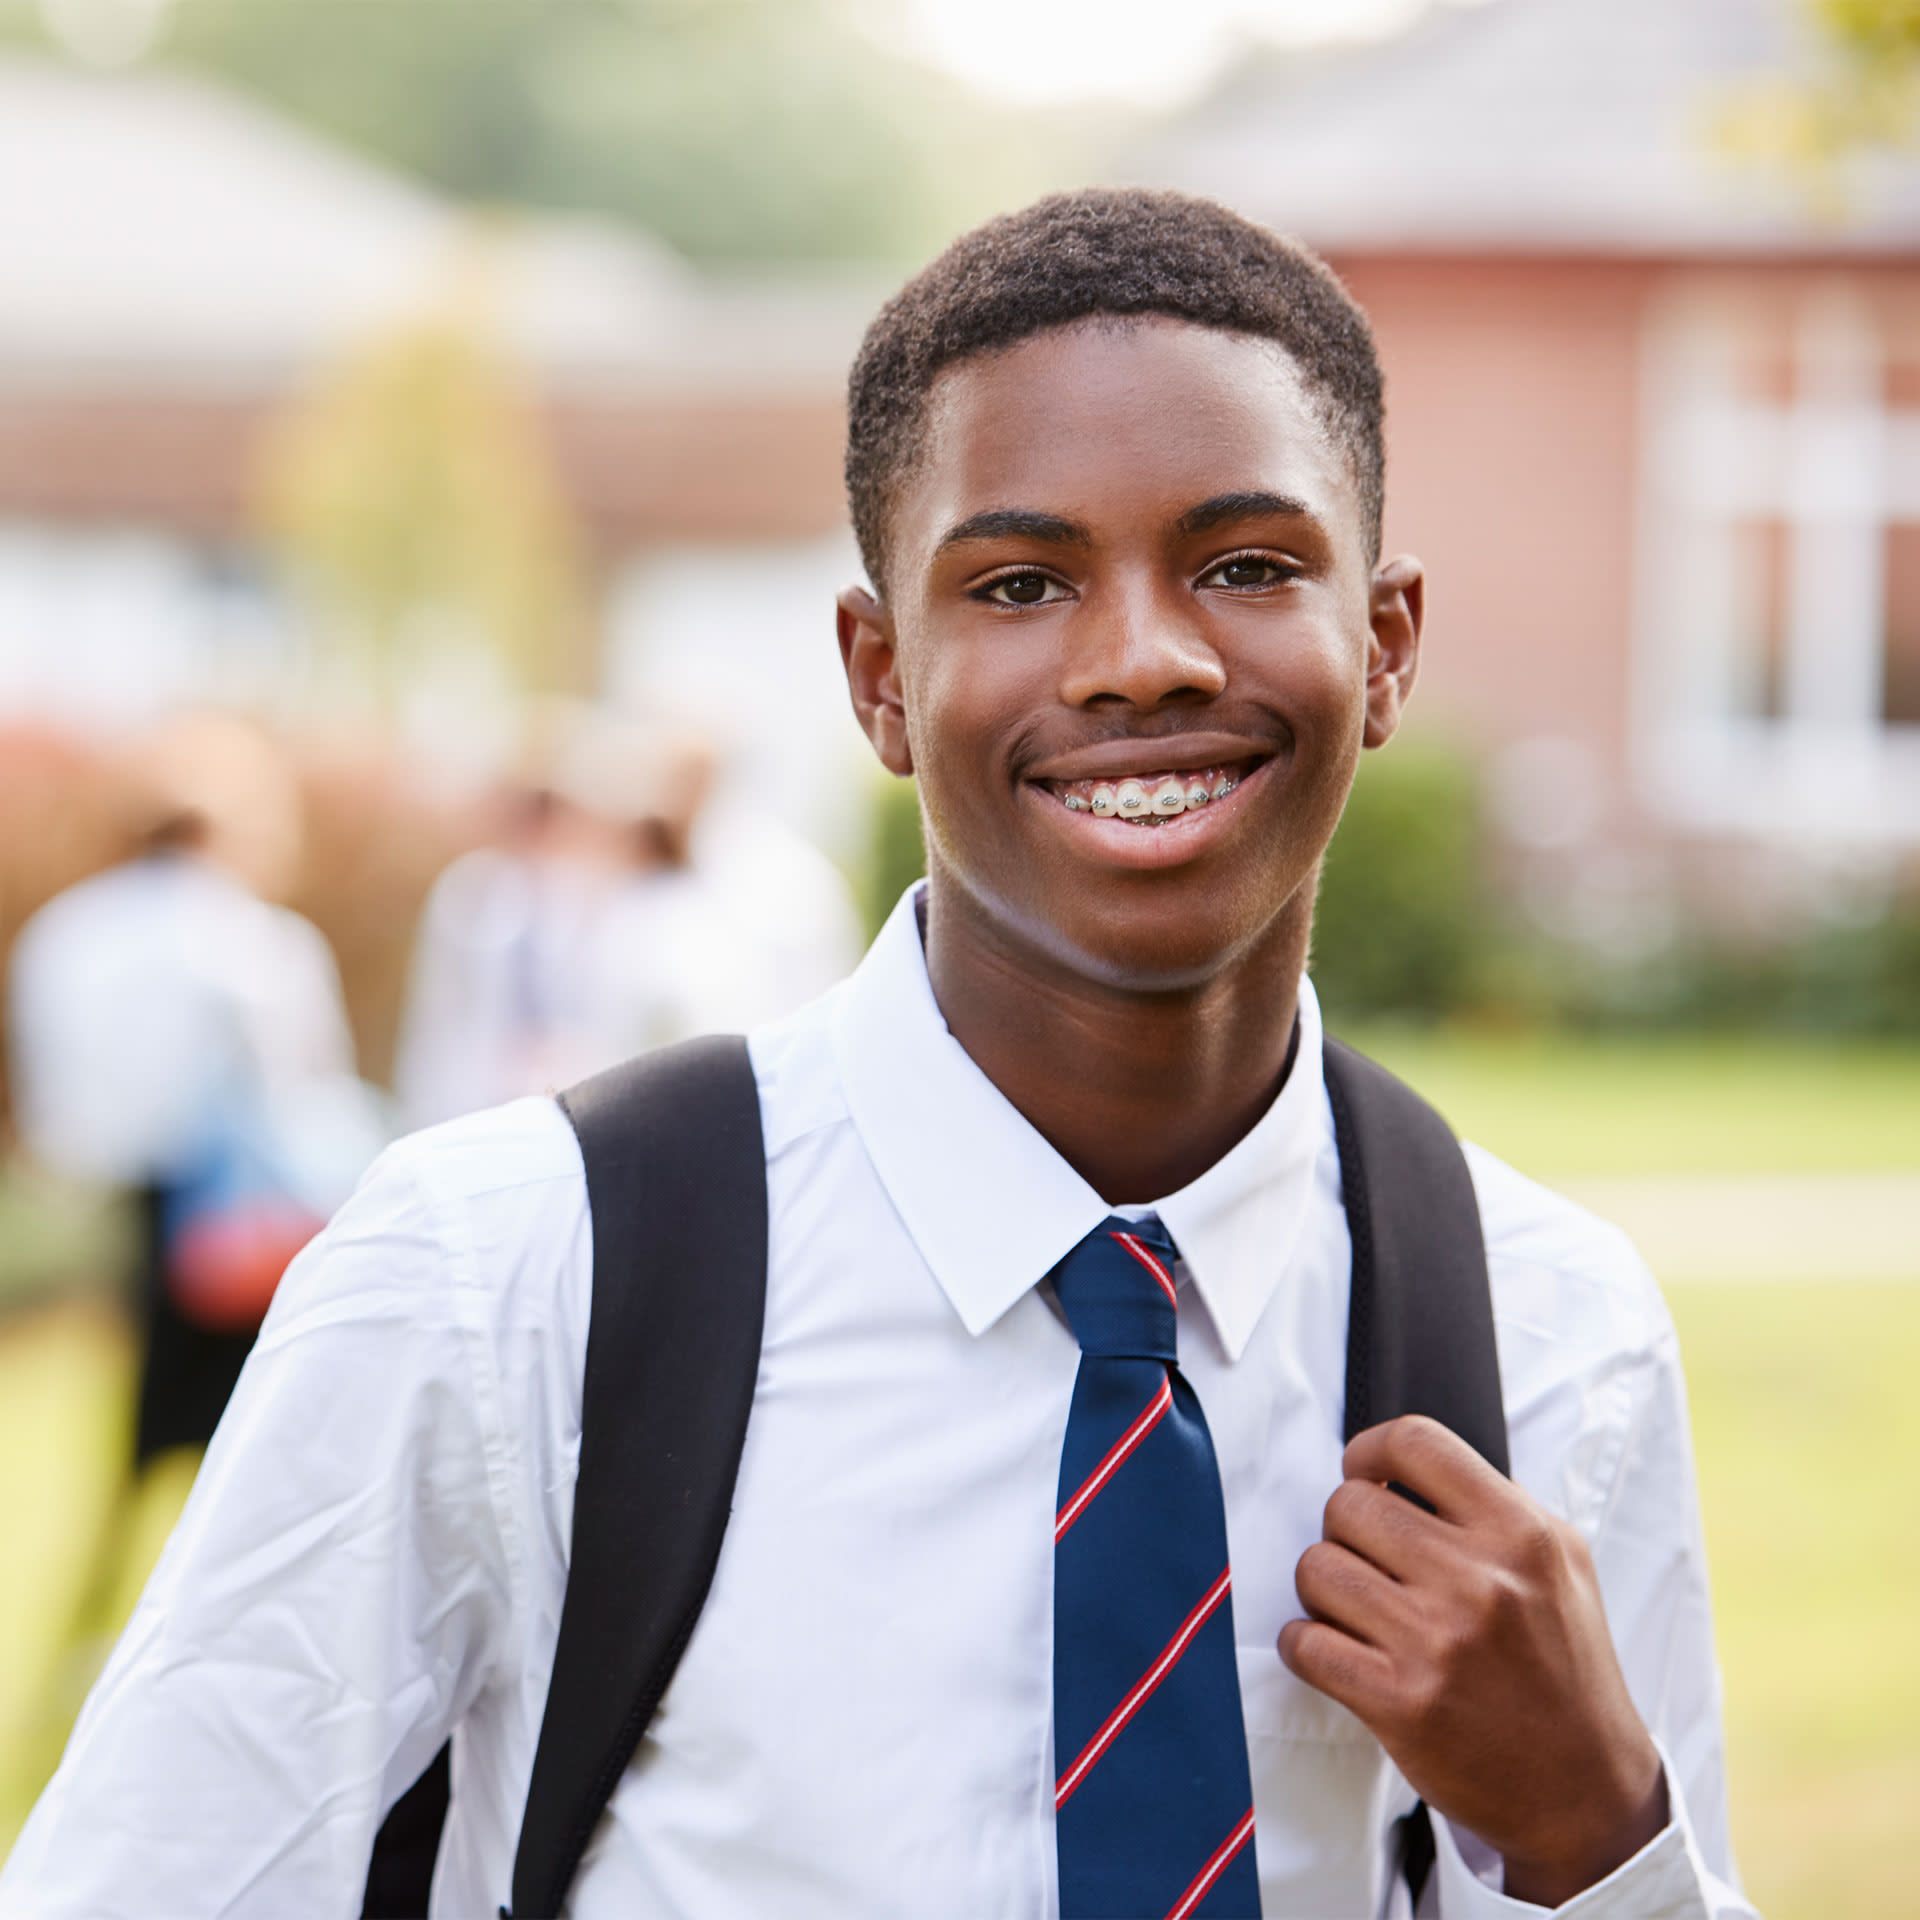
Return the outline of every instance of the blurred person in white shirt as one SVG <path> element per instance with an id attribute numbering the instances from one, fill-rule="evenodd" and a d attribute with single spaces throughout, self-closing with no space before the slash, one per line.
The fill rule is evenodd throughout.
<path id="1" fill-rule="evenodd" d="M 594 929 L 634 853 L 629 831 L 570 773 L 594 727 L 586 710 L 555 702 L 530 715 L 520 769 L 501 799 L 502 819 L 490 842 L 459 857 L 435 881 L 419 924 L 396 1061 L 396 1089 L 404 1123 L 415 1129 L 561 1083 L 607 1061 L 587 987 L 587 955 Z"/>
<path id="2" fill-rule="evenodd" d="M 837 867 L 804 836 L 746 797 L 740 777 L 724 778 L 720 758 L 707 736 L 687 729 L 665 737 L 655 755 L 661 774 L 639 815 L 651 857 L 610 908 L 598 947 L 599 991 L 625 1044 L 604 1065 L 633 1052 L 703 1033 L 743 1030 L 794 1011 L 848 975 L 866 944 L 850 889 Z"/>
<path id="3" fill-rule="evenodd" d="M 137 1467 L 176 1447 L 201 1448 L 212 1435 L 284 1265 L 346 1195 L 387 1136 L 379 1098 L 359 1079 L 334 957 L 319 930 L 275 900 L 298 871 L 304 829 L 298 787 L 282 756 L 262 734 L 239 720 L 205 715 L 173 724 L 136 751 L 137 856 L 61 892 L 26 923 L 12 954 L 8 1007 L 13 1106 L 22 1141 L 35 1160 L 65 1178 L 134 1192 L 140 1219 L 138 1290 L 143 1344 L 134 1452 Z"/>
<path id="4" fill-rule="evenodd" d="M 536 714 L 528 763 L 507 827 L 494 843 L 458 858 L 435 884 L 421 923 L 399 1053 L 397 1084 L 405 1121 L 416 1128 L 585 1077 L 634 1053 L 702 1032 L 738 1030 L 800 1006 L 849 972 L 862 947 L 858 917 L 844 879 L 820 851 L 777 820 L 716 789 L 718 758 L 707 738 L 691 730 L 647 727 L 597 709 Z"/>

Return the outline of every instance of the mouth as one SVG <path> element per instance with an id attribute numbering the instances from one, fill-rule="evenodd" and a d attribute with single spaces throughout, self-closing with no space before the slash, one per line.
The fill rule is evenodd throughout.
<path id="1" fill-rule="evenodd" d="M 1031 783 L 1068 812 L 1112 820 L 1147 831 L 1162 829 L 1184 816 L 1199 813 L 1229 797 L 1264 762 L 1258 755 L 1195 768 L 1154 770 L 1150 767 L 1110 776 L 1072 780 L 1042 779 Z"/>

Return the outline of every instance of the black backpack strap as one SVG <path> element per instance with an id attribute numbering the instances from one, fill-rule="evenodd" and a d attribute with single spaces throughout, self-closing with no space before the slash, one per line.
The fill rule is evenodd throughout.
<path id="1" fill-rule="evenodd" d="M 1463 1438 L 1504 1474 L 1509 1471 L 1506 1426 L 1483 1232 L 1471 1176 L 1455 1135 L 1442 1117 L 1401 1081 L 1351 1048 L 1328 1037 L 1324 1044 L 1324 1072 L 1335 1128 L 1352 1260 L 1344 1435 L 1349 1440 L 1368 1427 L 1412 1412 L 1431 1416 Z M 1416 1908 L 1436 1857 L 1429 1809 L 1422 1802 L 1401 1823 L 1401 1868 Z"/>
<path id="2" fill-rule="evenodd" d="M 764 1148 L 756 1083 L 744 1039 L 722 1035 L 641 1056 L 558 1096 L 580 1142 L 592 1224 L 593 1272 L 571 1560 L 546 1709 L 539 1736 L 512 1882 L 513 1914 L 536 1919 L 558 1913 L 588 1839 L 670 1681 L 706 1598 L 720 1551 L 757 1376 L 763 1322 L 768 1238 Z M 362 1913 L 370 1920 L 416 1920 L 425 1913 L 449 1797 L 449 1746 L 390 1812 L 376 1839 Z"/>
<path id="3" fill-rule="evenodd" d="M 428 1911 L 431 1883 L 450 1800 L 451 1743 L 444 1744 L 425 1771 L 390 1810 L 375 1839 L 361 1911 L 362 1920 L 420 1920 Z"/>
<path id="4" fill-rule="evenodd" d="M 1325 1077 L 1334 1120 L 1352 1248 L 1352 1272 L 1344 1437 L 1408 1413 L 1428 1414 L 1464 1439 L 1505 1475 L 1509 1470 L 1506 1429 L 1483 1233 L 1471 1176 L 1457 1139 L 1443 1118 L 1405 1084 L 1351 1048 L 1329 1038 L 1324 1045 Z"/>
<path id="5" fill-rule="evenodd" d="M 757 1378 L 764 1314 L 769 1225 L 764 1148 L 756 1084 L 744 1039 L 728 1036 L 694 1041 L 640 1057 L 559 1096 L 580 1140 L 593 1226 L 593 1300 L 584 1377 L 583 1423 L 567 1585 L 553 1669 L 513 1873 L 512 1913 L 527 1920 L 557 1915 L 588 1840 L 671 1679 L 706 1600 L 721 1548 Z"/>

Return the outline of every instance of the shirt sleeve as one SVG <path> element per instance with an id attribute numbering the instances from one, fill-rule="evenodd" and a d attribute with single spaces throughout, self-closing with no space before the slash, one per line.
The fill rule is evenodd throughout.
<path id="1" fill-rule="evenodd" d="M 488 1679 L 508 1640 L 514 1604 L 509 1516 L 503 1496 L 487 1331 L 457 1213 L 430 1200 L 402 1148 L 388 1155 L 284 1280 L 179 1524 L 127 1629 L 84 1709 L 63 1761 L 0 1876 L 0 1915 L 46 1920 L 85 1915 L 356 1916 L 372 1841 L 386 1809 L 423 1769 Z"/>
<path id="2" fill-rule="evenodd" d="M 1684 1382 L 1676 1336 L 1653 1281 L 1634 1260 L 1654 1326 L 1634 1365 L 1623 1361 L 1600 1391 L 1627 1401 L 1616 1471 L 1596 1488 L 1597 1512 L 1589 1538 L 1614 1641 L 1630 1692 L 1662 1753 L 1672 1814 L 1666 1830 L 1611 1875 L 1556 1911 L 1570 1920 L 1756 1920 L 1756 1912 L 1739 1888 L 1728 1837 L 1720 1689 Z M 1501 1894 L 1499 1861 L 1487 1848 L 1436 1818 L 1438 1913 L 1446 1920 L 1516 1920 L 1548 1911 Z"/>

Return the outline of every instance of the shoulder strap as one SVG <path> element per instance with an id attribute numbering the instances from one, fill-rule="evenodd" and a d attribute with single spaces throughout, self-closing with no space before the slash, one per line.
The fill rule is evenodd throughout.
<path id="1" fill-rule="evenodd" d="M 691 1636 L 717 1566 L 756 1382 L 763 1329 L 768 1226 L 764 1147 L 756 1086 L 744 1039 L 730 1036 L 694 1041 L 637 1058 L 559 1096 L 580 1140 L 592 1217 L 593 1287 L 570 1564 L 554 1665 L 513 1873 L 512 1914 L 529 1920 L 557 1914 L 594 1826 L 631 1759 Z"/>
<path id="2" fill-rule="evenodd" d="M 571 1561 L 552 1675 L 513 1873 L 513 1913 L 534 1918 L 557 1914 L 587 1841 L 666 1689 L 705 1601 L 724 1534 L 759 1363 L 768 1238 L 765 1163 L 757 1090 L 744 1040 L 729 1036 L 693 1041 L 635 1059 L 558 1096 L 580 1142 L 592 1225 L 593 1273 Z M 368 1920 L 424 1915 L 449 1800 L 449 1747 L 390 1812 L 375 1841 L 362 1914 Z"/>
<path id="3" fill-rule="evenodd" d="M 1427 1414 L 1461 1436 L 1504 1474 L 1510 1467 L 1483 1232 L 1471 1176 L 1457 1139 L 1443 1118 L 1404 1083 L 1353 1049 L 1329 1037 L 1324 1043 L 1325 1078 L 1334 1120 L 1352 1259 L 1344 1432 L 1347 1440 L 1368 1427 L 1408 1413 Z M 1400 1866 L 1416 1909 L 1436 1858 L 1431 1816 L 1423 1801 L 1401 1821 Z"/>
<path id="4" fill-rule="evenodd" d="M 1348 1439 L 1369 1426 L 1409 1413 L 1427 1414 L 1456 1432 L 1504 1474 L 1510 1467 L 1484 1242 L 1475 1191 L 1460 1145 L 1444 1119 L 1404 1083 L 1346 1045 L 1328 1038 L 1324 1049 L 1326 1082 L 1333 1113 L 1353 1255 L 1344 1431 Z"/>

